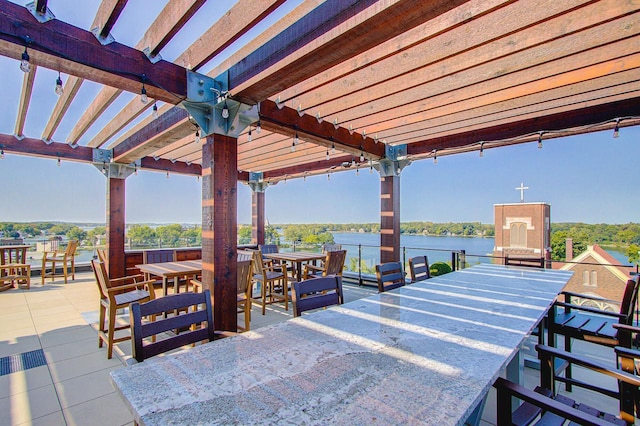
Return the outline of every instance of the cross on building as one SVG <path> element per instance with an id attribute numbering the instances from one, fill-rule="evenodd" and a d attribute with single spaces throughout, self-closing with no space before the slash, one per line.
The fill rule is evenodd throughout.
<path id="1" fill-rule="evenodd" d="M 523 182 L 522 181 L 520 187 L 517 187 L 514 189 L 519 190 L 520 190 L 521 196 L 521 202 L 524 202 L 524 190 L 528 190 L 530 188 L 524 186 Z"/>

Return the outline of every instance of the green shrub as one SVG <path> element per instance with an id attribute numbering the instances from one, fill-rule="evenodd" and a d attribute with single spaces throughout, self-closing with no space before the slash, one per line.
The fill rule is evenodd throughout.
<path id="1" fill-rule="evenodd" d="M 452 270 L 451 266 L 444 262 L 434 262 L 430 267 L 430 272 L 431 276 L 437 276 L 445 274 L 451 272 Z"/>

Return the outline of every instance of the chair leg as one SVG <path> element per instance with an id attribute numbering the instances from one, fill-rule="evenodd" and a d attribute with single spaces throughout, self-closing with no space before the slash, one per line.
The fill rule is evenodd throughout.
<path id="1" fill-rule="evenodd" d="M 110 305 L 109 310 L 108 336 L 108 349 L 107 358 L 110 359 L 112 358 L 113 347 L 114 341 L 115 323 L 116 317 L 116 311 L 115 306 Z"/>
<path id="2" fill-rule="evenodd" d="M 244 325 L 245 331 L 250 331 L 250 317 L 251 303 L 249 299 L 247 299 L 244 304 L 244 319 L 245 323 Z"/>
<path id="3" fill-rule="evenodd" d="M 75 280 L 75 260 L 72 256 L 71 263 L 71 270 L 72 280 L 76 281 Z"/>
<path id="4" fill-rule="evenodd" d="M 99 348 L 102 348 L 103 344 L 103 337 L 106 330 L 104 326 L 106 310 L 106 308 L 100 302 L 99 313 L 99 317 L 98 330 L 99 328 L 98 337 L 99 339 L 98 344 Z"/>
<path id="5" fill-rule="evenodd" d="M 43 256 L 41 271 L 41 283 L 44 287 L 45 284 L 45 281 L 46 263 Z"/>
<path id="6" fill-rule="evenodd" d="M 67 284 L 68 279 L 68 275 L 67 260 L 63 261 L 63 269 L 64 283 Z"/>
<path id="7" fill-rule="evenodd" d="M 288 280 L 285 274 L 285 276 L 282 280 L 282 285 L 285 309 L 285 311 L 288 311 L 288 285 Z"/>
<path id="8" fill-rule="evenodd" d="M 266 305 L 266 297 L 267 297 L 266 293 L 266 289 L 267 283 L 264 281 L 262 281 L 261 284 L 261 289 L 262 309 L 262 315 L 265 315 L 266 311 L 265 309 Z"/>

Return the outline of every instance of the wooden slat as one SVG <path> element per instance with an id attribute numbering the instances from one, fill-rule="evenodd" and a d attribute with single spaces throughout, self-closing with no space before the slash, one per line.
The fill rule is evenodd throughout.
<path id="1" fill-rule="evenodd" d="M 168 3 L 147 30 L 141 40 L 136 44 L 135 49 L 142 51 L 147 48 L 156 53 L 177 33 L 203 4 L 205 0 L 176 0 Z M 89 128 L 116 99 L 123 91 L 106 85 L 101 90 L 72 129 L 67 140 L 76 144 Z M 139 108 L 130 115 L 132 120 L 143 111 L 151 107 L 151 103 L 145 104 L 139 103 Z M 176 98 L 173 103 L 177 103 L 180 99 Z"/>
<path id="2" fill-rule="evenodd" d="M 37 70 L 37 66 L 31 66 L 30 72 L 24 74 L 23 81 L 18 110 L 14 133 L 17 137 L 22 137 L 26 118 L 32 93 L 34 83 Z"/>
<path id="3" fill-rule="evenodd" d="M 189 69 L 197 70 L 216 54 L 220 52 L 242 36 L 273 10 L 283 2 L 279 0 L 259 1 L 251 0 L 240 0 L 223 16 L 222 20 L 215 23 L 184 52 L 173 62 Z M 87 145 L 94 147 L 99 147 L 132 121 L 145 109 L 144 105 L 134 99 L 103 128 Z M 135 128 L 139 130 L 145 125 L 139 125 Z M 120 139 L 116 144 L 124 140 Z M 217 77 L 218 73 L 212 76 Z"/>
<path id="4" fill-rule="evenodd" d="M 60 96 L 48 121 L 43 131 L 42 138 L 45 140 L 52 140 L 55 132 L 84 80 L 80 78 L 70 75 L 64 84 L 64 93 Z M 111 28 L 105 24 L 116 21 L 126 2 L 125 0 L 103 0 L 97 10 L 91 29 L 97 28 L 100 33 L 106 32 L 108 34 Z"/>

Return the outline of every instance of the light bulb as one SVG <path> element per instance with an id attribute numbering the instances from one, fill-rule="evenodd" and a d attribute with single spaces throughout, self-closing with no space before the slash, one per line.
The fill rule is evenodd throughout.
<path id="1" fill-rule="evenodd" d="M 248 142 L 252 142 L 252 131 L 250 127 L 248 134 Z"/>
<path id="2" fill-rule="evenodd" d="M 225 101 L 221 113 L 222 118 L 227 119 L 229 118 L 229 111 L 228 106 L 225 99 Z"/>
<path id="3" fill-rule="evenodd" d="M 62 79 L 61 81 L 60 72 L 56 80 L 56 82 L 55 91 L 56 95 L 60 96 L 64 93 Z"/>
<path id="4" fill-rule="evenodd" d="M 147 104 L 148 102 L 148 98 L 146 89 L 143 84 L 141 91 L 141 95 L 140 100 L 143 104 Z"/>
<path id="5" fill-rule="evenodd" d="M 540 132 L 537 144 L 538 148 L 538 149 L 542 149 L 543 146 L 542 141 L 542 132 Z"/>
<path id="6" fill-rule="evenodd" d="M 167 171 L 166 174 L 166 179 L 169 179 L 169 171 Z"/>
<path id="7" fill-rule="evenodd" d="M 329 154 L 329 150 L 327 148 L 326 155 L 326 160 L 328 161 L 330 158 Z"/>
<path id="8" fill-rule="evenodd" d="M 138 172 L 137 167 L 134 167 L 134 175 L 137 176 L 138 174 Z"/>
<path id="9" fill-rule="evenodd" d="M 3 149 L 1 147 L 0 150 L 0 159 L 4 159 L 5 158 L 5 154 Z"/>
<path id="10" fill-rule="evenodd" d="M 195 143 L 200 143 L 201 141 L 200 133 L 198 129 L 195 133 Z"/>
<path id="11" fill-rule="evenodd" d="M 22 54 L 20 66 L 20 69 L 25 73 L 31 72 L 30 71 L 30 58 L 27 52 L 27 49 L 25 45 L 25 49 Z"/>
<path id="12" fill-rule="evenodd" d="M 483 149 L 483 142 L 480 146 L 479 156 L 482 157 L 484 156 Z"/>
<path id="13" fill-rule="evenodd" d="M 328 173 L 327 176 L 327 180 L 330 181 L 330 173 Z"/>
<path id="14" fill-rule="evenodd" d="M 437 164 L 438 160 L 437 159 L 437 152 L 435 149 L 433 152 L 434 156 L 433 157 L 433 163 L 436 164 Z"/>
<path id="15" fill-rule="evenodd" d="M 619 125 L 620 119 L 617 119 L 613 134 L 613 138 L 618 138 L 619 136 Z"/>
<path id="16" fill-rule="evenodd" d="M 260 119 L 257 123 L 256 130 L 256 134 L 258 134 L 258 136 L 261 132 L 261 124 Z"/>
<path id="17" fill-rule="evenodd" d="M 156 103 L 154 101 L 154 104 L 152 108 L 152 116 L 154 119 L 158 119 L 158 108 Z"/>
<path id="18" fill-rule="evenodd" d="M 365 159 L 364 154 L 361 150 L 360 158 L 360 162 L 364 162 Z"/>
<path id="19" fill-rule="evenodd" d="M 59 156 L 57 159 L 57 166 L 60 167 L 61 165 L 61 160 Z"/>
<path id="20" fill-rule="evenodd" d="M 292 153 L 295 152 L 296 148 L 295 139 L 292 143 L 291 148 L 292 149 L 290 149 Z"/>
<path id="21" fill-rule="evenodd" d="M 334 142 L 333 144 L 332 142 L 331 153 L 333 155 L 334 155 L 336 151 L 335 146 Z"/>
<path id="22" fill-rule="evenodd" d="M 297 131 L 296 130 L 295 136 L 293 141 L 294 145 L 298 144 L 299 143 L 299 139 Z"/>

